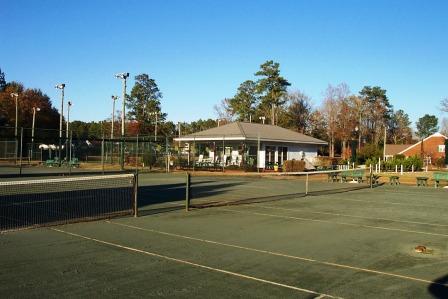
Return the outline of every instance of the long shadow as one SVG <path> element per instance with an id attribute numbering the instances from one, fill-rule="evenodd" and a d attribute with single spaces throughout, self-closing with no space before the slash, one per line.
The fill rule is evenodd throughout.
<path id="1" fill-rule="evenodd" d="M 171 184 L 148 186 L 140 186 L 138 190 L 138 205 L 140 209 L 151 209 L 151 205 L 164 204 L 171 204 L 175 202 L 179 202 L 179 206 L 183 207 L 186 193 L 186 188 L 185 183 L 174 183 L 176 184 Z M 231 189 L 244 183 L 241 182 L 223 183 L 209 185 L 210 181 L 203 181 L 199 182 L 195 182 L 192 188 L 193 192 L 192 193 L 193 200 L 206 197 L 216 196 L 227 192 L 231 192 Z M 170 211 L 170 207 L 165 206 L 163 209 Z"/>
<path id="2" fill-rule="evenodd" d="M 448 287 L 446 286 L 448 283 L 448 275 L 445 275 L 433 281 L 433 283 L 428 286 L 428 290 L 430 294 L 436 298 L 440 299 L 444 298 L 448 298 Z"/>

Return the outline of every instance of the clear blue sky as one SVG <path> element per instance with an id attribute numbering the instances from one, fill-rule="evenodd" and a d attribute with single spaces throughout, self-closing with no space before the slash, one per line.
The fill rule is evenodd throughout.
<path id="1" fill-rule="evenodd" d="M 321 103 L 324 91 L 329 84 L 347 83 L 353 92 L 357 92 L 365 85 L 378 85 L 386 89 L 395 109 L 404 109 L 414 121 L 426 113 L 444 116 L 436 109 L 441 99 L 448 96 L 448 1 L 293 1 L 106 1 L 13 1 L 1 0 L 0 11 L 1 44 L 0 49 L 0 67 L 6 74 L 8 81 L 20 81 L 28 87 L 40 88 L 50 96 L 55 106 L 59 107 L 58 93 L 53 86 L 60 82 L 66 82 L 66 97 L 74 102 L 72 118 L 86 121 L 103 119 L 110 116 L 112 94 L 121 94 L 121 83 L 112 75 L 125 71 L 134 76 L 140 73 L 147 73 L 156 80 L 163 94 L 162 108 L 172 121 L 189 121 L 201 118 L 217 118 L 212 107 L 223 98 L 233 96 L 239 84 L 247 79 L 252 79 L 260 64 L 271 59 L 280 63 L 282 73 L 292 84 L 291 89 L 299 89 L 311 96 L 316 107 Z"/>

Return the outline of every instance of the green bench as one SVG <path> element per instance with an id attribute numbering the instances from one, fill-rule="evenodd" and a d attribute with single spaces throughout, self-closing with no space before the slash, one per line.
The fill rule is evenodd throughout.
<path id="1" fill-rule="evenodd" d="M 448 172 L 434 172 L 433 177 L 433 179 L 435 183 L 435 188 L 439 187 L 441 182 L 448 182 Z"/>
<path id="2" fill-rule="evenodd" d="M 348 179 L 351 179 L 357 181 L 358 183 L 362 183 L 363 182 L 364 170 L 362 169 L 357 169 L 355 170 L 350 170 L 342 171 L 341 174 L 341 178 L 342 182 L 347 182 Z"/>
<path id="3" fill-rule="evenodd" d="M 72 160 L 70 160 L 69 165 L 71 167 L 72 167 L 76 168 L 80 166 L 80 163 L 78 158 L 72 158 Z"/>
<path id="4" fill-rule="evenodd" d="M 45 161 L 45 166 L 50 167 L 58 166 L 60 165 L 58 157 L 53 158 L 55 159 L 49 159 Z"/>

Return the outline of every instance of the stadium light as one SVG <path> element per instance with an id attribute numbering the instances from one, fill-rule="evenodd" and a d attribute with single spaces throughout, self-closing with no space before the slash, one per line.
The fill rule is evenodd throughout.
<path id="1" fill-rule="evenodd" d="M 129 76 L 129 73 L 119 73 L 114 76 L 118 79 L 121 79 L 123 83 L 123 87 L 122 102 L 123 103 L 122 108 L 122 113 L 121 118 L 122 122 L 121 135 L 122 139 L 121 152 L 121 161 L 120 165 L 122 171 L 124 168 L 124 145 L 123 141 L 125 134 L 125 111 L 126 91 L 126 81 Z"/>
<path id="2" fill-rule="evenodd" d="M 62 138 L 62 128 L 63 118 L 64 100 L 64 96 L 65 84 L 59 84 L 55 86 L 56 89 L 60 89 L 61 91 L 61 103 L 60 120 L 60 127 L 59 138 Z"/>

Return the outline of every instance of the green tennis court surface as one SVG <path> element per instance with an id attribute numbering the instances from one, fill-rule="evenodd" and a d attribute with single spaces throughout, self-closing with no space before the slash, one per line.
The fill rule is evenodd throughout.
<path id="1" fill-rule="evenodd" d="M 355 298 L 448 298 L 448 222 L 446 215 L 448 211 L 447 190 L 429 188 L 380 186 L 376 188 L 303 196 L 303 182 L 298 179 L 283 179 L 235 177 L 193 177 L 192 202 L 217 202 L 248 198 L 262 198 L 258 203 L 222 206 L 184 211 L 185 177 L 181 175 L 148 175 L 139 177 L 139 192 L 140 218 L 129 217 L 4 233 L 0 237 L 0 296 L 5 297 L 147 297 L 234 297 Z M 428 254 L 415 253 L 414 247 L 421 244 L 434 251 Z M 332 186 L 322 183 L 321 187 L 326 190 Z"/>

